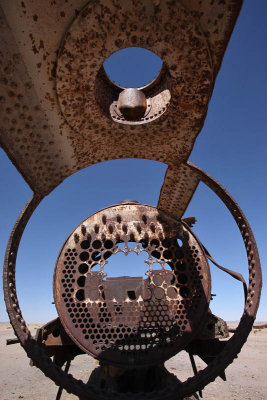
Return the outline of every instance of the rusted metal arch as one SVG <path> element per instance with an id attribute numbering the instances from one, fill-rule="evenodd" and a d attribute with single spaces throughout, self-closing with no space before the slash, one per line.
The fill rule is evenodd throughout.
<path id="1" fill-rule="evenodd" d="M 188 163 L 191 172 L 215 192 L 230 211 L 238 226 L 246 248 L 249 271 L 249 280 L 248 293 L 243 314 L 239 324 L 234 334 L 218 357 L 203 370 L 198 373 L 195 377 L 189 378 L 183 383 L 152 394 L 154 399 L 181 399 L 201 389 L 223 372 L 228 365 L 232 362 L 243 346 L 253 325 L 259 303 L 261 290 L 261 268 L 256 243 L 250 227 L 243 213 L 235 201 L 225 189 L 211 177 L 203 171 L 192 164 Z M 58 385 L 79 396 L 85 396 L 89 399 L 96 399 L 119 398 L 124 399 L 151 398 L 151 394 L 144 393 L 140 394 L 114 394 L 110 392 L 108 396 L 104 392 L 91 385 L 87 385 L 75 379 L 70 375 L 65 373 L 50 360 L 32 337 L 23 319 L 16 293 L 15 276 L 16 257 L 21 237 L 25 227 L 33 212 L 43 198 L 35 194 L 24 208 L 15 225 L 9 240 L 5 257 L 4 272 L 4 291 L 8 314 L 15 332 L 27 354 L 42 371 Z"/>
<path id="2" fill-rule="evenodd" d="M 158 202 L 157 207 L 160 210 L 164 211 L 175 218 L 181 219 L 190 202 L 193 195 L 198 186 L 200 180 L 199 175 L 193 172 L 188 163 L 181 163 L 178 167 L 174 166 L 169 166 L 165 174 L 164 181 L 162 185 Z"/>
<path id="3" fill-rule="evenodd" d="M 223 56 L 242 4 L 241 0 L 211 1 L 184 0 L 172 2 L 160 1 L 93 1 L 77 0 L 73 3 L 61 0 L 45 3 L 41 1 L 25 0 L 11 2 L 1 1 L 0 19 L 1 53 L 0 109 L 3 114 L 1 121 L 0 140 L 1 145 L 34 192 L 43 195 L 48 193 L 68 176 L 85 167 L 103 161 L 118 158 L 144 158 L 156 160 L 177 166 L 186 161 L 204 122 L 210 97 Z M 102 112 L 93 95 L 96 78 L 96 98 L 101 98 L 104 80 L 97 78 L 103 62 L 112 52 L 128 46 L 141 46 L 156 52 L 163 60 L 171 75 L 172 97 L 168 108 L 160 118 L 141 126 L 121 126 Z M 76 123 L 76 107 L 80 107 L 87 114 L 86 103 L 87 99 L 91 105 L 88 121 Z M 149 96 L 162 89 L 162 83 L 144 90 Z M 118 87 L 108 84 L 110 97 L 118 92 Z M 81 96 L 70 104 L 68 100 L 76 91 Z M 77 68 L 81 71 L 89 70 L 90 84 L 84 71 L 77 77 Z M 91 48 L 85 46 L 84 39 L 90 40 Z M 91 27 L 94 20 L 95 28 Z"/>

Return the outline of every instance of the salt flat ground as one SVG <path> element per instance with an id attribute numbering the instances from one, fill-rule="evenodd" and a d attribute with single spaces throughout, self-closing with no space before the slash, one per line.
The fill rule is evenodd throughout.
<path id="1" fill-rule="evenodd" d="M 253 330 L 250 335 L 247 342 L 236 360 L 226 369 L 227 383 L 218 378 L 203 390 L 203 398 L 207 400 L 267 400 L 267 329 L 261 330 Z M 58 389 L 52 381 L 45 377 L 41 371 L 34 367 L 30 367 L 28 359 L 24 351 L 19 344 L 6 346 L 6 340 L 14 337 L 13 330 L 9 324 L 0 324 L 0 400 L 7 400 L 21 399 L 28 400 L 54 400 Z M 180 354 L 172 358 L 165 364 L 170 372 L 177 375 L 181 381 L 192 375 L 192 371 L 188 356 L 185 352 L 181 352 Z M 77 378 L 87 380 L 91 372 L 96 366 L 96 362 L 88 356 L 84 355 L 76 358 L 71 365 L 70 372 Z M 73 400 L 78 398 L 63 391 L 61 400 Z M 199 369 L 203 368 L 205 364 L 196 357 L 196 364 Z M 31 325 L 30 328 L 33 335 L 39 325 Z"/>

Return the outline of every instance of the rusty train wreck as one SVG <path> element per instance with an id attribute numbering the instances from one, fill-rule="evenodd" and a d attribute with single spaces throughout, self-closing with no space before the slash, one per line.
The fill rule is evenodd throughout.
<path id="1" fill-rule="evenodd" d="M 4 267 L 4 289 L 7 311 L 16 336 L 35 366 L 60 387 L 58 397 L 63 389 L 84 399 L 182 399 L 201 390 L 218 376 L 225 378 L 225 370 L 241 350 L 253 326 L 261 294 L 261 268 L 254 236 L 244 214 L 229 193 L 209 175 L 188 161 L 195 141 L 204 123 L 207 109 L 219 68 L 242 4 L 240 0 L 211 1 L 103 0 L 92 1 L 76 0 L 72 2 L 57 0 L 49 2 L 26 0 L 9 2 L 1 1 L 0 15 L 1 45 L 1 64 L 0 107 L 2 115 L 0 135 L 0 144 L 34 193 L 17 220 L 7 246 Z M 168 164 L 157 207 L 126 201 L 96 212 L 78 225 L 63 244 L 56 263 L 53 285 L 58 318 L 44 325 L 33 339 L 23 318 L 16 292 L 16 255 L 25 226 L 44 197 L 48 195 L 68 176 L 89 165 L 119 158 L 142 158 L 159 161 Z M 241 275 L 219 266 L 212 258 L 192 230 L 195 218 L 182 218 L 200 181 L 206 184 L 221 200 L 230 211 L 241 233 L 247 253 L 249 276 L 248 286 Z M 131 46 L 148 48 L 162 58 L 163 65 L 158 77 L 146 87 L 126 89 L 112 82 L 105 73 L 103 62 L 115 51 Z M 229 340 L 226 322 L 210 312 L 211 280 L 209 260 L 244 284 L 245 307 L 239 325 Z M 116 278 L 109 277 L 105 269 L 109 258 L 118 253 L 146 254 L 146 278 L 125 276 Z M 67 373 L 72 359 L 86 353 L 100 361 L 100 372 L 85 383 Z M 165 369 L 164 362 L 182 350 L 188 351 L 195 375 L 182 383 Z M 193 355 L 198 355 L 208 366 L 198 373 Z"/>

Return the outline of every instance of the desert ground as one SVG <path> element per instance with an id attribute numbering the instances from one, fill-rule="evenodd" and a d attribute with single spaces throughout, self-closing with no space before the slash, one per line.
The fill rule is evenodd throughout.
<path id="1" fill-rule="evenodd" d="M 267 400 L 267 363 L 266 359 L 267 341 L 267 329 L 258 330 L 254 329 L 251 333 L 247 342 L 236 360 L 226 369 L 227 383 L 218 378 L 203 390 L 203 399 L 206 400 Z M 7 400 L 21 399 L 28 400 L 56 400 L 57 388 L 54 383 L 44 376 L 42 372 L 36 368 L 29 365 L 29 360 L 21 346 L 17 344 L 6 346 L 6 339 L 14 338 L 13 328 L 8 324 L 0 324 L 0 400 Z M 168 361 L 165 365 L 169 371 L 178 376 L 182 381 L 192 375 L 192 371 L 188 356 L 184 351 L 177 355 Z M 85 354 L 76 358 L 72 363 L 70 371 L 76 378 L 80 379 L 87 380 L 91 372 L 97 365 L 96 361 Z M 61 400 L 73 400 L 78 398 L 63 391 Z M 205 364 L 196 357 L 196 362 L 198 369 L 203 368 Z M 29 326 L 33 335 L 38 327 L 37 323 Z"/>

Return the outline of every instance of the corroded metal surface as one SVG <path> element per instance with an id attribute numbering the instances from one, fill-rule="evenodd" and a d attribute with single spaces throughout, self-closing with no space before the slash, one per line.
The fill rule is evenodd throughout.
<path id="1" fill-rule="evenodd" d="M 169 166 L 166 172 L 163 185 L 162 186 L 158 203 L 157 208 L 167 213 L 175 218 L 181 218 L 183 215 L 199 183 L 200 179 L 197 172 L 192 170 L 187 164 L 183 163 L 179 167 Z"/>
<path id="2" fill-rule="evenodd" d="M 73 144 L 76 153 L 81 158 L 109 159 L 130 157 L 134 154 L 139 158 L 157 159 L 168 163 L 186 160 L 192 148 L 195 138 L 201 127 L 201 122 L 206 111 L 213 83 L 213 69 L 206 38 L 189 12 L 177 2 L 171 8 L 165 0 L 156 5 L 150 0 L 145 2 L 89 3 L 75 19 L 66 33 L 57 61 L 57 91 L 60 107 L 67 122 L 76 134 Z M 103 114 L 95 99 L 95 92 L 99 91 L 100 84 L 96 78 L 99 68 L 108 56 L 123 47 L 134 46 L 145 47 L 161 57 L 171 72 L 172 82 L 170 94 L 171 99 L 167 111 L 162 118 L 158 118 L 157 122 L 132 126 L 113 123 L 108 112 Z M 97 94 L 99 104 L 107 105 L 108 111 L 113 100 L 113 88 L 105 87 L 101 97 Z M 154 113 L 158 113 L 155 98 L 151 94 L 152 119 Z M 76 140 L 77 134 L 82 135 L 84 140 Z M 86 61 L 93 57 L 92 64 Z M 186 133 L 186 140 L 182 139 Z M 157 89 L 161 93 L 161 88 Z"/>
<path id="3" fill-rule="evenodd" d="M 267 328 L 267 324 L 261 324 L 257 325 L 253 325 L 253 329 L 266 329 Z"/>
<path id="4" fill-rule="evenodd" d="M 25 179 L 36 192 L 42 192 L 50 190 L 57 184 L 59 184 L 66 175 L 66 166 L 68 157 L 72 152 L 67 142 L 63 140 L 62 136 L 56 135 L 48 121 L 47 115 L 49 108 L 44 111 L 43 104 L 42 104 L 34 86 L 33 78 L 29 73 L 25 64 L 24 59 L 17 44 L 14 40 L 12 31 L 9 27 L 1 8 L 0 9 L 0 30 L 1 42 L 0 55 L 1 59 L 0 86 L 0 109 L 1 113 L 0 134 L 0 144 L 7 153 Z M 62 151 L 58 152 L 61 147 Z"/>
<path id="5" fill-rule="evenodd" d="M 181 399 L 201 389 L 223 372 L 228 365 L 232 362 L 243 346 L 253 326 L 260 299 L 261 287 L 261 268 L 257 248 L 253 234 L 247 220 L 238 205 L 224 188 L 208 175 L 190 163 L 189 165 L 193 172 L 198 174 L 201 180 L 209 186 L 221 199 L 232 214 L 237 224 L 243 239 L 247 253 L 249 273 L 248 295 L 245 304 L 244 313 L 234 334 L 217 357 L 200 373 L 182 383 L 172 385 L 158 392 L 153 393 L 154 399 L 159 400 Z M 151 399 L 151 393 L 130 393 L 124 394 L 111 392 L 108 394 L 92 385 L 78 381 L 55 365 L 31 336 L 20 310 L 16 291 L 15 276 L 16 256 L 23 231 L 33 212 L 40 202 L 40 198 L 35 195 L 22 212 L 15 225 L 9 240 L 5 257 L 4 272 L 4 285 L 5 299 L 10 320 L 17 336 L 28 355 L 39 368 L 58 385 L 79 396 L 95 400 L 106 399 Z"/>
<path id="6" fill-rule="evenodd" d="M 262 283 L 262 279 L 260 267 L 260 262 L 256 242 L 254 236 L 246 218 L 241 211 L 240 207 L 238 205 L 224 188 L 210 176 L 192 163 L 188 162 L 187 164 L 189 165 L 193 173 L 199 174 L 201 181 L 207 185 L 212 190 L 216 193 L 230 211 L 237 224 L 242 236 L 245 246 L 248 260 L 249 270 L 249 277 L 250 277 L 247 295 L 245 301 L 245 311 L 249 316 L 253 316 L 255 311 L 254 310 L 258 308 Z M 258 274 L 255 271 L 259 267 Z"/>
<path id="7" fill-rule="evenodd" d="M 68 334 L 82 350 L 110 364 L 137 365 L 155 364 L 166 360 L 184 348 L 189 341 L 199 332 L 205 319 L 210 299 L 210 274 L 207 260 L 201 245 L 186 226 L 154 208 L 140 204 L 124 204 L 105 209 L 91 216 L 80 224 L 72 233 L 63 246 L 58 259 L 54 277 L 54 296 L 58 314 Z M 105 271 L 110 258 L 121 252 L 127 255 L 132 252 L 138 255 L 143 254 L 147 256 L 143 268 L 146 279 L 135 277 L 127 277 L 127 266 L 122 273 L 123 277 L 119 278 L 109 277 Z"/>
<path id="8" fill-rule="evenodd" d="M 240 11 L 243 1 L 244 0 L 211 0 L 207 1 L 203 0 L 179 0 L 184 6 L 189 8 L 191 13 L 198 22 L 209 44 L 209 48 L 213 64 L 214 74 L 216 76 L 219 70 L 222 60 L 225 48 L 230 38 L 237 17 Z"/>
<path id="9" fill-rule="evenodd" d="M 62 367 L 66 361 L 71 361 L 78 355 L 85 353 L 78 347 L 75 344 L 67 334 L 64 329 L 59 318 L 57 318 L 47 323 L 37 330 L 35 337 L 36 343 L 41 346 L 44 350 L 47 356 L 53 357 L 53 362 Z"/>
<path id="10" fill-rule="evenodd" d="M 167 112 L 171 99 L 172 80 L 167 65 L 163 63 L 161 70 L 156 78 L 146 86 L 140 88 L 146 97 L 146 108 L 144 113 L 139 120 L 132 120 L 120 112 L 117 99 L 123 89 L 123 88 L 109 80 L 102 66 L 100 69 L 96 77 L 95 90 L 95 98 L 103 113 L 118 123 L 130 126 L 147 124 L 155 121 L 162 117 Z"/>
<path id="11" fill-rule="evenodd" d="M 211 92 L 228 41 L 242 3 L 238 0 L 212 1 L 191 0 L 178 2 L 160 1 L 91 1 L 77 0 L 73 2 L 58 0 L 51 2 L 25 0 L 11 2 L 1 1 L 1 58 L 0 109 L 3 116 L 1 120 L 0 143 L 33 190 L 41 194 L 47 194 L 65 178 L 80 169 L 97 162 L 111 159 L 132 157 L 147 158 L 177 165 L 182 161 L 186 161 L 204 121 Z M 104 61 L 112 52 L 128 46 L 142 46 L 156 52 L 163 60 L 171 78 L 171 85 L 164 80 L 147 89 L 151 110 L 145 117 L 149 122 L 138 127 L 115 122 L 119 117 L 114 110 L 113 116 L 107 116 L 97 101 L 101 95 L 101 88 L 98 83 L 104 83 L 100 72 Z M 121 90 L 111 85 L 112 90 L 118 94 Z"/>
<path id="12" fill-rule="evenodd" d="M 224 320 L 213 314 L 209 311 L 207 317 L 203 326 L 203 328 L 197 338 L 198 340 L 219 339 L 224 339 L 229 337 L 229 333 L 228 329 L 227 324 Z"/>

